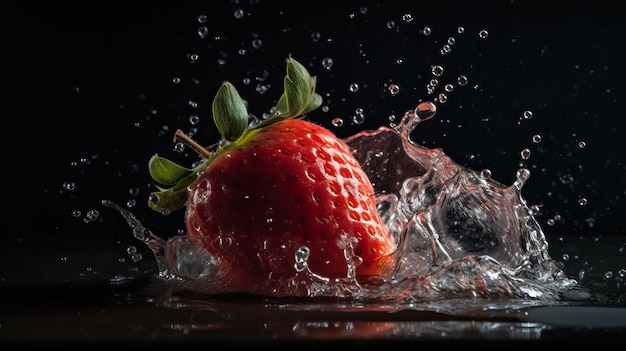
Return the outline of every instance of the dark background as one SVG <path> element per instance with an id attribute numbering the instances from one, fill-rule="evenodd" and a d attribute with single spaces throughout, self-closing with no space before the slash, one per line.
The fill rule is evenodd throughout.
<path id="1" fill-rule="evenodd" d="M 464 2 L 364 1 L 303 3 L 259 1 L 214 1 L 203 4 L 161 4 L 135 8 L 119 3 L 79 3 L 71 5 L 9 1 L 2 13 L 4 112 L 5 229 L 0 239 L 3 264 L 0 281 L 7 286 L 52 281 L 108 280 L 114 275 L 130 275 L 150 269 L 150 259 L 132 263 L 125 252 L 131 244 L 146 255 L 150 253 L 136 241 L 120 216 L 100 203 L 103 198 L 125 205 L 127 201 L 137 201 L 130 210 L 157 234 L 166 237 L 183 228 L 182 213 L 162 216 L 147 209 L 147 195 L 154 189 L 147 172 L 147 159 L 156 152 L 174 157 L 172 138 L 174 130 L 199 128 L 195 139 L 209 145 L 218 139 L 211 125 L 210 104 L 221 81 L 231 80 L 257 116 L 271 108 L 281 92 L 285 58 L 291 54 L 318 77 L 318 90 L 330 111 L 317 110 L 309 116 L 342 136 L 388 124 L 389 114 L 401 115 L 421 101 L 435 98 L 425 92 L 433 63 L 445 67 L 442 84 L 463 73 L 471 79 L 467 87 L 457 87 L 433 119 L 418 126 L 412 138 L 428 148 L 440 147 L 457 162 L 474 170 L 491 169 L 495 180 L 511 185 L 520 166 L 528 167 L 532 174 L 522 192 L 529 205 L 539 205 L 537 217 L 557 255 L 581 252 L 581 241 L 594 243 L 609 239 L 619 243 L 597 263 L 584 257 L 567 263 L 571 274 L 598 266 L 597 273 L 624 270 L 625 149 L 624 50 L 625 21 L 620 10 L 605 1 L 549 8 L 540 2 L 494 1 Z M 356 108 L 364 108 L 366 123 L 333 128 L 329 120 L 342 116 L 348 123 Z M 450 54 L 440 55 L 440 48 L 450 36 L 457 38 Z M 401 93 L 392 97 L 386 89 L 390 82 L 401 86 Z M 334 66 L 327 72 L 320 63 L 325 56 L 334 58 Z M 519 152 L 527 146 L 533 154 L 524 162 Z M 360 91 L 351 94 L 348 87 L 353 82 L 360 84 Z M 419 33 L 425 25 L 433 28 L 430 37 Z M 269 90 L 262 94 L 255 89 L 258 84 L 267 84 Z M 490 31 L 487 40 L 477 37 L 482 28 Z M 543 142 L 534 145 L 530 137 L 540 133 Z M 197 127 L 188 122 L 193 114 L 201 118 Z M 91 222 L 86 215 L 93 209 L 100 214 Z M 524 110 L 534 111 L 531 120 L 521 118 Z M 206 25 L 208 34 L 203 38 L 196 31 Z M 233 15 L 238 8 L 245 12 L 241 19 Z M 583 197 L 589 201 L 584 207 L 576 202 Z M 67 181 L 76 185 L 72 190 L 63 187 Z M 404 14 L 412 14 L 413 21 L 402 20 Z M 199 15 L 206 15 L 207 23 L 199 23 Z M 465 34 L 456 33 L 459 26 L 465 27 Z M 263 42 L 259 48 L 253 44 L 255 38 Z"/>

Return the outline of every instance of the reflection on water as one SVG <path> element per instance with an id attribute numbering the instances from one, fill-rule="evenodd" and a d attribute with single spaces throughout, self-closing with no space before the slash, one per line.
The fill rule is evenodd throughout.
<path id="1" fill-rule="evenodd" d="M 606 309 L 600 312 L 591 308 L 566 306 L 536 307 L 539 302 L 530 300 L 513 302 L 506 299 L 495 299 L 480 305 L 469 299 L 452 299 L 438 303 L 390 304 L 361 304 L 353 302 L 311 301 L 268 300 L 233 303 L 237 298 L 205 300 L 182 297 L 168 297 L 156 302 L 159 306 L 179 311 L 184 310 L 188 312 L 187 319 L 163 324 L 152 329 L 153 335 L 160 337 L 170 335 L 236 337 L 241 330 L 245 329 L 247 338 L 275 338 L 283 340 L 312 339 L 338 340 L 345 339 L 424 339 L 539 340 L 555 327 L 550 322 L 562 318 L 570 318 L 569 326 L 584 327 L 624 328 L 626 311 Z"/>
<path id="2" fill-rule="evenodd" d="M 168 341 L 176 342 L 180 346 L 195 342 L 213 346 L 220 344 L 233 345 L 279 341 L 284 342 L 295 342 L 327 340 L 336 341 L 364 341 L 427 340 L 449 341 L 548 340 L 556 335 L 566 343 L 598 334 L 605 340 L 620 338 L 626 326 L 626 309 L 593 307 L 565 302 L 548 304 L 534 299 L 512 299 L 504 296 L 498 297 L 453 298 L 409 303 L 383 302 L 370 303 L 348 299 L 326 298 L 271 298 L 248 294 L 205 295 L 187 292 L 169 293 L 162 280 L 147 280 L 112 289 L 116 298 L 101 299 L 103 290 L 69 289 L 63 292 L 64 299 L 49 300 L 38 296 L 27 305 L 8 305 L 3 308 L 0 340 L 6 343 L 16 342 L 23 343 L 53 342 L 79 345 L 83 342 L 156 342 L 165 347 Z"/>

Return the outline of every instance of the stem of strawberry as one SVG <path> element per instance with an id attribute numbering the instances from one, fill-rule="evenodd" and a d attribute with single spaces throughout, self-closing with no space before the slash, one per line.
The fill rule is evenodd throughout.
<path id="1" fill-rule="evenodd" d="M 212 156 L 211 152 L 207 150 L 199 144 L 182 132 L 179 128 L 175 133 L 174 140 L 178 140 L 184 144 L 190 147 L 200 155 L 206 159 L 208 159 Z"/>

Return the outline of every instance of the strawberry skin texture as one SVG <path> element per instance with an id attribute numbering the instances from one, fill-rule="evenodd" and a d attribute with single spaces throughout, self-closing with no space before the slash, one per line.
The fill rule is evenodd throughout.
<path id="1" fill-rule="evenodd" d="M 356 268 L 356 278 L 383 275 L 393 268 L 393 255 L 396 245 L 377 211 L 372 184 L 345 143 L 324 127 L 301 119 L 287 119 L 264 128 L 243 145 L 218 155 L 190 187 L 186 211 L 186 226 L 189 235 L 203 237 L 206 250 L 227 266 L 228 274 L 232 279 L 252 284 L 273 279 L 284 279 L 296 275 L 295 254 L 298 248 L 305 246 L 309 248 L 308 268 L 315 274 L 329 278 L 346 278 L 348 274 L 347 256 L 353 263 L 359 262 L 358 256 L 362 261 Z"/>

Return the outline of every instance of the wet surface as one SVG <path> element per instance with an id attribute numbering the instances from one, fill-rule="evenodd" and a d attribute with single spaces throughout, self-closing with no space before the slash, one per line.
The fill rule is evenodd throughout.
<path id="1" fill-rule="evenodd" d="M 461 313 L 430 310 L 424 305 L 373 305 L 326 301 L 265 300 L 248 296 L 229 296 L 198 300 L 187 297 L 171 297 L 163 301 L 124 301 L 124 291 L 116 292 L 117 297 L 105 297 L 97 285 L 89 288 L 74 286 L 62 289 L 49 289 L 46 298 L 32 294 L 32 303 L 3 306 L 0 336 L 5 343 L 20 345 L 52 345 L 75 346 L 98 343 L 120 345 L 128 343 L 155 347 L 202 345 L 237 346 L 340 343 L 361 344 L 365 347 L 400 344 L 428 345 L 436 341 L 443 345 L 457 344 L 494 346 L 509 343 L 532 343 L 546 345 L 574 346 L 578 343 L 598 338 L 607 341 L 622 339 L 626 324 L 626 309 L 588 306 L 556 306 L 503 308 L 492 302 L 495 309 Z M 476 304 L 482 301 L 454 301 L 457 304 Z"/>

